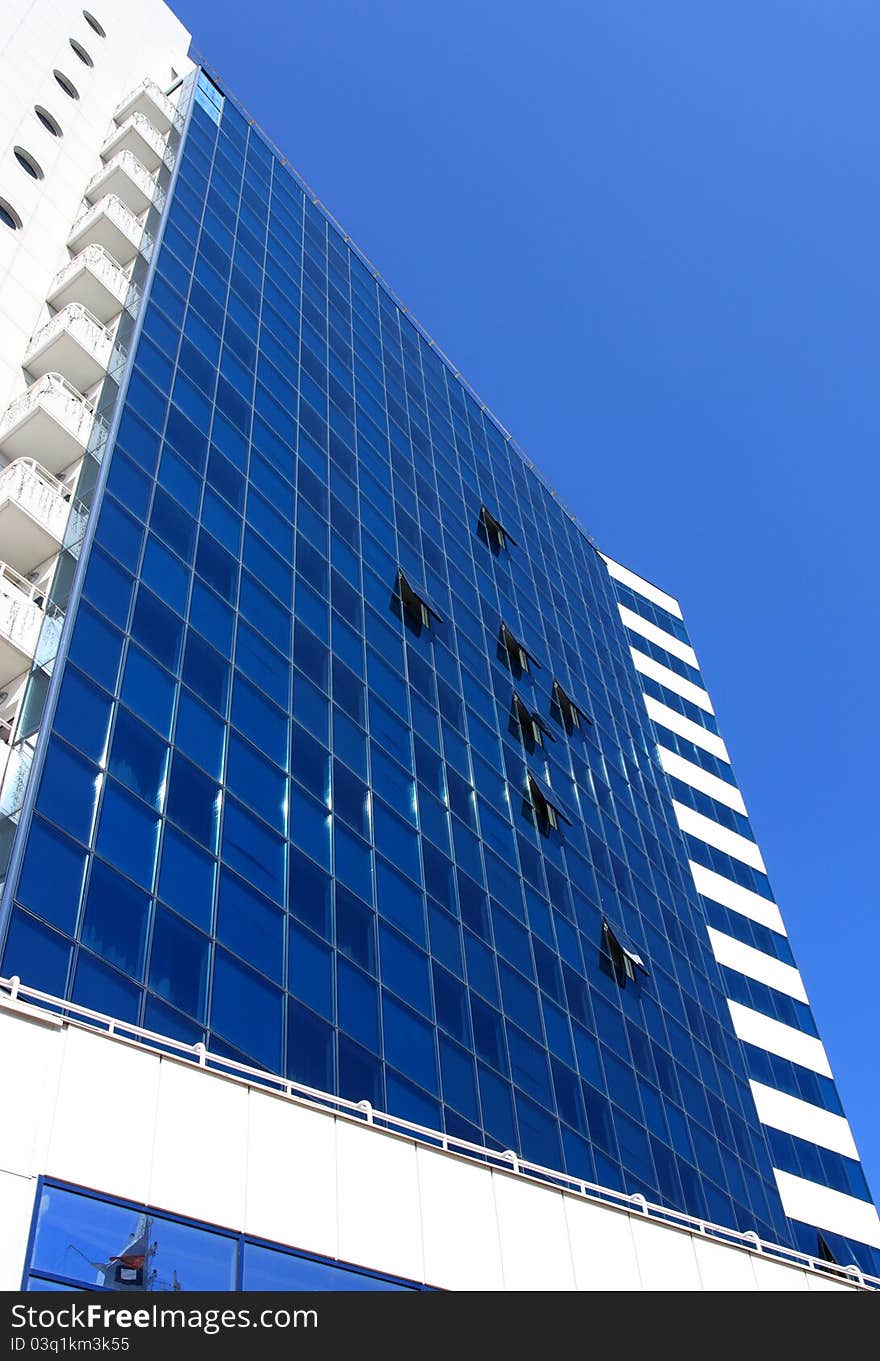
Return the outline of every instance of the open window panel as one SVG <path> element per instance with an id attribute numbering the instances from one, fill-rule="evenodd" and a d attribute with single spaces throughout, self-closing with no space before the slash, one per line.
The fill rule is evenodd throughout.
<path id="1" fill-rule="evenodd" d="M 633 982 L 637 981 L 639 973 L 647 974 L 648 970 L 643 958 L 620 930 L 612 927 L 607 920 L 603 920 L 603 936 L 615 970 L 616 975 L 622 987 L 628 981 Z"/>
<path id="2" fill-rule="evenodd" d="M 398 588 L 405 615 L 408 619 L 419 627 L 430 628 L 433 620 L 442 622 L 442 616 L 421 584 L 414 581 L 403 569 L 398 569 Z"/>
<path id="3" fill-rule="evenodd" d="M 516 545 L 516 541 L 496 516 L 483 504 L 480 509 L 479 519 L 481 528 L 489 545 L 495 553 Z"/>
<path id="4" fill-rule="evenodd" d="M 531 771 L 527 771 L 527 783 L 529 797 L 539 822 L 545 830 L 559 831 L 561 821 L 571 825 L 572 821 L 559 799 L 545 782 Z"/>
<path id="5" fill-rule="evenodd" d="M 533 746 L 543 746 L 545 737 L 555 742 L 555 736 L 537 711 L 532 709 L 518 693 L 514 691 L 513 700 L 514 712 L 526 744 Z"/>
<path id="6" fill-rule="evenodd" d="M 593 720 L 589 716 L 564 689 L 558 680 L 554 680 L 552 693 L 553 699 L 561 715 L 564 725 L 570 730 L 579 728 L 583 724 L 592 725 Z"/>
<path id="7" fill-rule="evenodd" d="M 824 1235 L 817 1229 L 817 1256 L 820 1260 L 834 1265 L 838 1265 L 838 1259 Z"/>
<path id="8" fill-rule="evenodd" d="M 508 626 L 502 620 L 500 632 L 501 642 L 516 673 L 529 672 L 531 665 L 540 668 L 540 664 L 534 656 L 516 636 Z"/>

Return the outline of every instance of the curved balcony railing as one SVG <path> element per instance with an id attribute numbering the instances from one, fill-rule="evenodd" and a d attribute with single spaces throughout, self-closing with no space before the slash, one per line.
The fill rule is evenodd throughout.
<path id="1" fill-rule="evenodd" d="M 34 333 L 28 347 L 28 353 L 36 348 L 41 347 L 63 331 L 70 333 L 84 346 L 96 352 L 111 348 L 113 339 L 112 332 L 97 319 L 82 303 L 72 303 L 65 306 Z"/>
<path id="2" fill-rule="evenodd" d="M 136 111 L 152 116 L 152 120 L 157 127 L 166 132 L 179 117 L 176 107 L 170 98 L 164 94 L 156 83 L 147 77 L 120 101 L 113 115 L 114 121 L 119 125 L 131 112 Z"/>
<path id="3" fill-rule="evenodd" d="M 70 260 L 56 275 L 51 284 L 48 295 L 49 301 L 62 296 L 81 272 L 86 269 L 119 304 L 119 310 L 127 303 L 137 302 L 140 290 L 128 278 L 124 270 L 103 246 L 92 242 Z"/>
<path id="4" fill-rule="evenodd" d="M 159 188 L 154 174 L 148 170 L 134 152 L 126 148 L 113 155 L 100 170 L 95 173 L 86 188 L 85 197 L 90 203 L 96 202 L 101 195 L 102 187 L 109 180 L 116 179 L 120 172 L 130 180 L 135 192 L 132 196 L 139 206 L 128 204 L 132 211 L 142 211 L 152 203 L 160 208 L 164 200 L 164 192 Z"/>
<path id="5" fill-rule="evenodd" d="M 76 441 L 86 448 L 96 418 L 94 405 L 60 374 L 53 372 L 44 375 L 10 403 L 0 418 L 0 442 L 29 415 L 42 406 L 49 410 L 54 419 L 68 431 Z"/>
<path id="6" fill-rule="evenodd" d="M 124 265 L 139 252 L 147 256 L 152 246 L 152 238 L 135 215 L 115 194 L 107 194 L 84 212 L 75 222 L 67 243 L 73 249 L 91 234 L 99 231 L 102 220 L 109 225 L 115 241 L 121 236 L 128 245 L 128 249 L 124 251 L 113 249 L 105 245 L 111 255 L 128 256 L 119 260 Z M 101 239 L 96 244 L 106 244 Z"/>
<path id="7" fill-rule="evenodd" d="M 139 157 L 146 166 L 147 170 L 155 170 L 162 164 L 166 153 L 166 139 L 144 113 L 134 112 L 119 125 L 113 125 L 101 149 L 100 156 L 107 162 L 118 150 L 131 149 L 132 144 L 138 147 Z M 151 160 L 156 163 L 151 165 Z"/>
<path id="8" fill-rule="evenodd" d="M 30 574 L 55 558 L 66 538 L 71 510 L 71 492 L 66 486 L 32 458 L 24 457 L 15 460 L 0 472 L 0 538 L 7 563 L 23 575 Z"/>
<path id="9" fill-rule="evenodd" d="M 100 322 L 82 303 L 74 302 L 66 305 L 33 334 L 22 363 L 36 378 L 48 372 L 61 371 L 78 389 L 88 390 L 108 372 L 114 360 L 114 341 L 112 331 Z"/>

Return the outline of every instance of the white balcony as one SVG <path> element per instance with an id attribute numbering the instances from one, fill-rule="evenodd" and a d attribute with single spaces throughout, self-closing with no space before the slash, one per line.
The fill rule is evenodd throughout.
<path id="1" fill-rule="evenodd" d="M 40 379 L 10 403 L 0 418 L 0 450 L 7 459 L 36 456 L 41 466 L 56 475 L 83 456 L 87 449 L 97 420 L 94 407 L 58 373 L 50 373 Z"/>
<path id="2" fill-rule="evenodd" d="M 58 310 L 70 304 L 80 303 L 102 323 L 107 323 L 119 315 L 127 301 L 133 301 L 139 291 L 130 281 L 123 270 L 101 246 L 92 244 L 88 246 L 71 260 L 60 270 L 51 284 L 47 301 Z"/>
<path id="3" fill-rule="evenodd" d="M 133 113 L 139 113 L 147 117 L 160 132 L 167 133 L 175 120 L 177 110 L 174 104 L 153 81 L 147 78 L 123 99 L 117 107 L 113 116 L 115 122 L 120 125 Z"/>
<path id="4" fill-rule="evenodd" d="M 160 199 L 164 200 L 164 196 L 158 187 L 155 178 L 131 150 L 122 150 L 112 157 L 103 168 L 93 176 L 86 189 L 85 198 L 93 204 L 106 194 L 113 194 L 132 212 L 137 215 L 144 213 L 153 203 L 161 207 Z"/>
<path id="5" fill-rule="evenodd" d="M 147 117 L 140 113 L 133 113 L 118 127 L 113 127 L 100 151 L 101 159 L 107 162 L 122 151 L 129 150 L 144 165 L 149 172 L 155 172 L 161 167 L 165 155 L 166 143 L 165 139 Z"/>
<path id="6" fill-rule="evenodd" d="M 71 504 L 71 493 L 67 488 L 32 459 L 17 459 L 0 472 L 0 557 L 25 577 L 58 552 L 64 540 Z"/>
<path id="7" fill-rule="evenodd" d="M 111 332 L 78 302 L 66 306 L 41 327 L 33 336 L 25 353 L 23 365 L 36 379 L 50 372 L 59 372 L 77 389 L 86 390 L 101 380 L 110 367 L 113 351 L 113 337 Z"/>
<path id="8" fill-rule="evenodd" d="M 42 607 L 42 598 L 36 588 L 5 562 L 0 561 L 0 687 L 5 687 L 27 669 L 36 652 L 45 616 Z"/>
<path id="9" fill-rule="evenodd" d="M 72 251 L 79 251 L 91 244 L 101 245 L 120 265 L 126 266 L 140 253 L 147 254 L 152 244 L 152 239 L 136 216 L 113 194 L 105 196 L 83 214 L 75 223 L 67 244 Z"/>

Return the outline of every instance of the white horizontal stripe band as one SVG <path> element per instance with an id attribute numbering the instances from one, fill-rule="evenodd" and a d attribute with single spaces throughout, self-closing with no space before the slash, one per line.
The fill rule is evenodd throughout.
<path id="1" fill-rule="evenodd" d="M 669 668 L 661 664 L 631 646 L 630 651 L 636 670 L 656 681 L 661 685 L 693 703 L 708 713 L 715 714 L 709 696 L 703 688 L 685 679 Z"/>
<path id="2" fill-rule="evenodd" d="M 673 799 L 673 806 L 680 829 L 688 834 L 766 874 L 766 869 L 760 850 L 755 842 L 724 827 L 710 818 Z"/>
<path id="3" fill-rule="evenodd" d="M 802 979 L 797 969 L 733 938 L 707 925 L 707 930 L 716 961 L 720 964 L 786 994 L 804 1003 L 809 1002 Z"/>
<path id="4" fill-rule="evenodd" d="M 734 1030 L 740 1040 L 779 1056 L 828 1078 L 834 1077 L 824 1046 L 820 1040 L 803 1032 L 732 1000 L 728 999 L 728 1005 Z"/>
<path id="5" fill-rule="evenodd" d="M 705 728 L 647 694 L 643 694 L 646 709 L 653 722 L 667 729 L 729 764 L 730 760 L 726 747 L 721 737 Z"/>
<path id="6" fill-rule="evenodd" d="M 880 1249 L 880 1218 L 874 1204 L 775 1168 L 774 1175 L 785 1212 L 789 1217 Z"/>
<path id="7" fill-rule="evenodd" d="M 668 775 L 689 785 L 744 816 L 748 815 L 742 795 L 736 786 L 711 774 L 700 766 L 659 745 L 658 752 L 662 766 Z"/>
<path id="8" fill-rule="evenodd" d="M 627 628 L 650 641 L 684 662 L 699 671 L 699 663 L 693 648 L 618 602 L 618 607 L 622 621 Z"/>
<path id="9" fill-rule="evenodd" d="M 612 578 L 629 587 L 639 595 L 666 610 L 679 619 L 683 618 L 681 609 L 677 601 L 659 588 L 648 582 L 630 570 L 615 562 L 604 554 L 600 553 Z"/>
<path id="10" fill-rule="evenodd" d="M 750 1085 L 760 1121 L 764 1124 L 858 1161 L 858 1153 L 849 1124 L 845 1118 L 762 1083 L 750 1079 Z"/>
<path id="11" fill-rule="evenodd" d="M 702 895 L 783 935 L 787 935 L 780 911 L 776 903 L 693 861 L 689 861 L 696 889 Z"/>

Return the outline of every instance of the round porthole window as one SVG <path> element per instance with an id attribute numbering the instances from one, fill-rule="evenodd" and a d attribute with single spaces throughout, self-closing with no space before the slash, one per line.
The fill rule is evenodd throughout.
<path id="1" fill-rule="evenodd" d="M 101 38 L 106 38 L 106 33 L 103 27 L 95 17 L 87 11 L 83 10 L 83 16 L 91 29 Z"/>
<path id="2" fill-rule="evenodd" d="M 40 106 L 36 106 L 34 111 L 42 126 L 52 135 L 59 138 L 63 136 L 61 127 L 48 111 Z"/>
<path id="3" fill-rule="evenodd" d="M 12 230 L 17 230 L 22 228 L 22 222 L 19 216 L 7 201 L 0 199 L 0 224 Z"/>
<path id="4" fill-rule="evenodd" d="M 42 169 L 32 155 L 17 145 L 14 149 L 14 155 L 19 164 L 26 173 L 34 179 L 39 180 L 43 178 L 43 173 Z"/>
<path id="5" fill-rule="evenodd" d="M 56 69 L 53 73 L 56 80 L 64 92 L 72 99 L 79 99 L 78 91 L 71 81 L 63 73 Z"/>
<path id="6" fill-rule="evenodd" d="M 94 62 L 90 55 L 85 48 L 74 39 L 70 38 L 69 42 L 72 49 L 79 59 L 84 64 L 89 67 L 94 67 Z"/>

